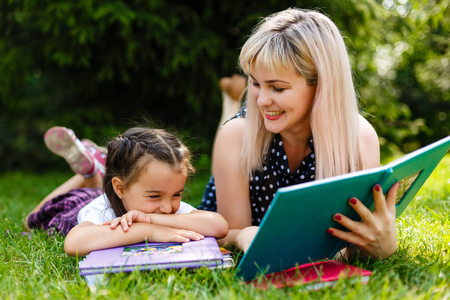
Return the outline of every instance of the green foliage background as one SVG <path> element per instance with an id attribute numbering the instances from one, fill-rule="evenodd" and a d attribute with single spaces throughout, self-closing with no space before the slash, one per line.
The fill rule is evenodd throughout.
<path id="1" fill-rule="evenodd" d="M 438 1 L 394 0 L 374 1 L 370 0 L 242 1 L 122 0 L 62 0 L 58 1 L 2 0 L 0 10 L 0 160 L 0 171 L 19 169 L 42 171 L 64 164 L 45 149 L 42 138 L 48 128 L 57 124 L 73 128 L 78 135 L 102 143 L 110 136 L 130 125 L 130 121 L 146 116 L 158 124 L 189 136 L 188 143 L 196 153 L 209 155 L 221 108 L 221 95 L 217 84 L 220 78 L 238 72 L 237 61 L 239 50 L 252 28 L 263 16 L 293 6 L 318 9 L 330 16 L 345 35 L 355 75 L 355 81 L 361 100 L 361 107 L 380 135 L 383 154 L 394 154 L 411 151 L 449 134 L 450 122 L 450 31 L 449 0 Z"/>

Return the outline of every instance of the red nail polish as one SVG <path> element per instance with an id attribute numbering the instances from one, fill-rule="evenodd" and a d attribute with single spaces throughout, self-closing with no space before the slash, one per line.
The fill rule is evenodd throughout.
<path id="1" fill-rule="evenodd" d="M 375 184 L 375 189 L 377 192 L 380 191 L 381 188 L 379 184 L 377 184 L 376 186 Z"/>
<path id="2" fill-rule="evenodd" d="M 340 219 L 341 221 L 341 215 L 337 214 L 335 215 L 335 219 L 339 221 Z"/>
<path id="3" fill-rule="evenodd" d="M 333 230 L 331 229 L 327 229 L 327 232 L 331 234 L 333 234 Z"/>
<path id="4" fill-rule="evenodd" d="M 351 198 L 350 201 L 351 204 L 355 205 L 357 202 L 356 198 Z"/>

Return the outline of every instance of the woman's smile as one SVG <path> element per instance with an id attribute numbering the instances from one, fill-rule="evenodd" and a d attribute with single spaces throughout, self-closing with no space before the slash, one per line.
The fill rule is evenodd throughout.
<path id="1" fill-rule="evenodd" d="M 276 120 L 280 118 L 281 116 L 285 114 L 285 111 L 265 111 L 265 117 L 270 120 Z"/>

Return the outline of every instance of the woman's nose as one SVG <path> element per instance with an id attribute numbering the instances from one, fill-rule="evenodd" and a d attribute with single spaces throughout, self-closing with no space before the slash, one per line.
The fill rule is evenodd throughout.
<path id="1" fill-rule="evenodd" d="M 271 104 L 271 98 L 269 93 L 270 92 L 262 88 L 260 88 L 256 96 L 257 96 L 257 104 L 259 107 L 263 107 Z"/>

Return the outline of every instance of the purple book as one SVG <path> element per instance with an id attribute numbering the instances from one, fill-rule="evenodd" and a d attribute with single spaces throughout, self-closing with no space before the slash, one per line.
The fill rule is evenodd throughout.
<path id="1" fill-rule="evenodd" d="M 93 251 L 87 255 L 85 259 L 79 263 L 79 270 L 81 276 L 96 274 L 122 272 L 130 272 L 134 270 L 176 269 L 181 268 L 195 268 L 204 266 L 209 267 L 215 267 L 223 265 L 223 257 L 216 240 L 211 237 L 205 237 L 203 240 L 184 243 L 143 243 L 113 248 Z"/>

